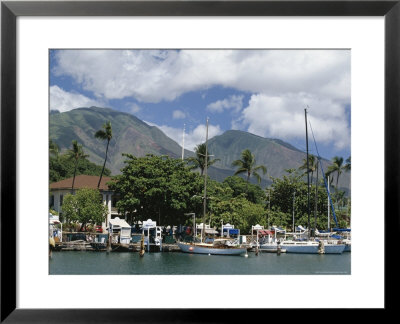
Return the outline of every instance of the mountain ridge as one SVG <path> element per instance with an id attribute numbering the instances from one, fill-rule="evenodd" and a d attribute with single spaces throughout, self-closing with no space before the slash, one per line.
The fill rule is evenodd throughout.
<path id="1" fill-rule="evenodd" d="M 111 121 L 113 132 L 113 137 L 110 144 L 107 166 L 114 174 L 120 173 L 120 169 L 124 166 L 122 153 L 130 153 L 136 156 L 145 156 L 146 154 L 165 155 L 175 158 L 181 158 L 182 147 L 176 142 L 163 133 L 158 127 L 150 125 L 131 114 L 114 110 L 110 108 L 90 107 L 83 107 L 64 112 L 50 114 L 50 138 L 64 151 L 70 148 L 72 140 L 78 140 L 93 163 L 103 164 L 105 155 L 105 143 L 95 138 L 94 133 L 101 128 L 106 121 Z M 285 169 L 297 168 L 302 164 L 307 154 L 292 145 L 279 139 L 266 138 L 240 130 L 228 130 L 222 134 L 212 137 L 208 143 L 209 152 L 221 160 L 208 169 L 211 178 L 221 181 L 227 176 L 234 174 L 235 168 L 231 166 L 233 161 L 241 158 L 241 152 L 248 148 L 256 156 L 256 165 L 261 164 L 267 166 L 267 174 L 262 177 L 262 187 L 271 183 L 270 177 L 280 177 L 286 174 Z M 339 181 L 339 185 L 350 189 L 350 175 L 343 173 Z M 193 156 L 194 152 L 185 149 L 185 157 Z M 329 164 L 329 160 L 323 159 L 323 164 L 325 171 Z"/>

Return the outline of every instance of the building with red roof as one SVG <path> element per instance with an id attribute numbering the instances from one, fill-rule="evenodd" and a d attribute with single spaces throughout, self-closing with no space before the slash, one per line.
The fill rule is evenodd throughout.
<path id="1" fill-rule="evenodd" d="M 69 178 L 56 182 L 50 184 L 50 196 L 49 207 L 57 211 L 62 217 L 62 209 L 63 199 L 67 194 L 71 194 L 73 178 Z M 99 188 L 100 193 L 103 199 L 103 203 L 108 207 L 108 213 L 107 217 L 106 222 L 102 224 L 104 230 L 108 225 L 110 219 L 118 215 L 115 207 L 116 201 L 116 197 L 113 191 L 108 188 L 107 182 L 111 181 L 110 177 L 103 176 Z M 98 182 L 99 180 L 99 176 L 83 175 L 77 175 L 75 178 L 74 187 L 74 191 L 84 188 L 97 189 Z"/>

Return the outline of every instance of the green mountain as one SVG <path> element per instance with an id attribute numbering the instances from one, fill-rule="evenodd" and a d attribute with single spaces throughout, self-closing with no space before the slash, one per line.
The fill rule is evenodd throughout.
<path id="1" fill-rule="evenodd" d="M 136 156 L 143 156 L 147 154 L 166 155 L 177 158 L 181 157 L 181 146 L 163 133 L 160 129 L 154 126 L 150 126 L 133 115 L 106 108 L 90 107 L 92 108 L 79 108 L 67 112 L 50 114 L 50 138 L 64 151 L 71 147 L 71 143 L 74 139 L 84 146 L 84 150 L 89 156 L 89 160 L 101 166 L 104 161 L 106 143 L 94 137 L 95 132 L 100 129 L 106 121 L 111 121 L 113 132 L 113 137 L 110 143 L 108 159 L 106 167 L 110 169 L 113 174 L 118 174 L 123 166 L 124 158 L 121 153 L 130 153 Z M 241 131 L 231 130 L 209 139 L 208 152 L 221 160 L 208 169 L 208 175 L 215 180 L 222 181 L 228 176 L 232 176 L 236 169 L 230 165 L 233 161 L 241 158 L 241 152 L 248 148 L 255 156 L 257 165 L 261 164 L 267 166 L 267 173 L 264 177 L 261 184 L 263 188 L 270 183 L 269 177 L 280 177 L 285 174 L 285 169 L 298 168 L 306 157 L 305 153 L 289 144 L 278 139 L 268 139 Z M 350 189 L 350 173 L 343 172 L 340 177 L 339 187 Z M 185 157 L 194 155 L 192 151 L 185 150 Z M 330 163 L 327 159 L 323 163 L 325 171 Z"/>
<path id="2" fill-rule="evenodd" d="M 177 158 L 181 156 L 182 149 L 177 143 L 165 135 L 161 130 L 154 126 L 150 126 L 132 115 L 106 108 L 91 107 L 89 108 L 79 108 L 67 112 L 50 114 L 50 137 L 60 148 L 61 152 L 70 148 L 72 140 L 76 140 L 83 145 L 84 150 L 89 156 L 89 160 L 101 166 L 104 162 L 106 143 L 94 137 L 95 132 L 103 127 L 101 126 L 107 121 L 111 122 L 113 133 L 113 137 L 110 143 L 106 167 L 110 169 L 113 175 L 120 173 L 120 169 L 124 166 L 122 153 L 130 153 L 136 156 L 145 156 L 146 154 L 165 155 Z M 185 150 L 185 156 L 194 154 Z"/>
<path id="3" fill-rule="evenodd" d="M 286 173 L 285 169 L 299 168 L 303 163 L 306 158 L 306 154 L 293 146 L 281 140 L 264 138 L 247 132 L 235 130 L 229 130 L 221 135 L 211 138 L 208 145 L 209 151 L 214 157 L 221 159 L 213 165 L 219 172 L 219 175 L 223 173 L 232 175 L 236 169 L 231 166 L 233 161 L 241 158 L 241 154 L 243 150 L 248 149 L 255 155 L 256 165 L 263 165 L 267 167 L 267 174 L 258 173 L 263 177 L 262 186 L 268 185 L 271 182 L 269 177 L 281 177 Z M 350 173 L 341 173 L 339 180 L 339 187 L 350 188 Z M 323 167 L 325 172 L 330 164 L 330 160 L 322 159 L 323 163 Z M 212 174 L 217 172 L 210 170 Z M 314 172 L 313 176 L 315 179 L 316 175 Z M 256 182 L 253 178 L 251 182 Z M 319 172 L 319 177 L 321 176 L 321 172 Z"/>

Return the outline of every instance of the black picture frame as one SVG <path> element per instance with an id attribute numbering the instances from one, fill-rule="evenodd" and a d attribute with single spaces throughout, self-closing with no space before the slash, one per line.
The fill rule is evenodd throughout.
<path id="1" fill-rule="evenodd" d="M 16 81 L 16 42 L 17 38 L 16 19 L 20 16 L 384 16 L 385 20 L 385 153 L 385 185 L 385 310 L 391 309 L 395 302 L 391 297 L 396 286 L 390 283 L 392 279 L 397 282 L 394 275 L 395 268 L 387 266 L 390 256 L 388 251 L 390 239 L 398 235 L 400 198 L 399 189 L 399 167 L 400 145 L 399 139 L 400 103 L 400 0 L 333 1 L 328 0 L 300 1 L 276 1 L 271 0 L 251 1 L 168 1 L 2 1 L 1 6 L 1 214 L 1 296 L 1 322 L 10 323 L 80 323 L 95 322 L 108 323 L 112 322 L 121 323 L 167 322 L 184 323 L 237 321 L 242 315 L 243 310 L 219 309 L 211 312 L 203 310 L 189 309 L 22 309 L 16 308 L 17 293 L 16 288 L 16 231 L 9 229 L 16 229 L 16 195 L 17 191 L 16 176 Z M 259 317 L 259 313 L 252 313 L 252 318 Z"/>

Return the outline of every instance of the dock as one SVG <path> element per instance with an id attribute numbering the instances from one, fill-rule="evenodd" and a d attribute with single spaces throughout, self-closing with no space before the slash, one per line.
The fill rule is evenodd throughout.
<path id="1" fill-rule="evenodd" d="M 97 251 L 101 252 L 107 251 L 107 243 L 88 242 L 81 240 L 75 240 L 77 241 L 61 242 L 56 242 L 54 250 L 57 251 Z M 128 244 L 112 243 L 111 246 L 111 252 L 140 252 L 140 243 L 132 243 Z M 162 244 L 162 252 L 179 252 L 180 250 L 177 244 Z M 159 252 L 159 247 L 154 244 L 150 244 L 150 252 Z M 146 249 L 147 252 L 147 246 Z"/>

